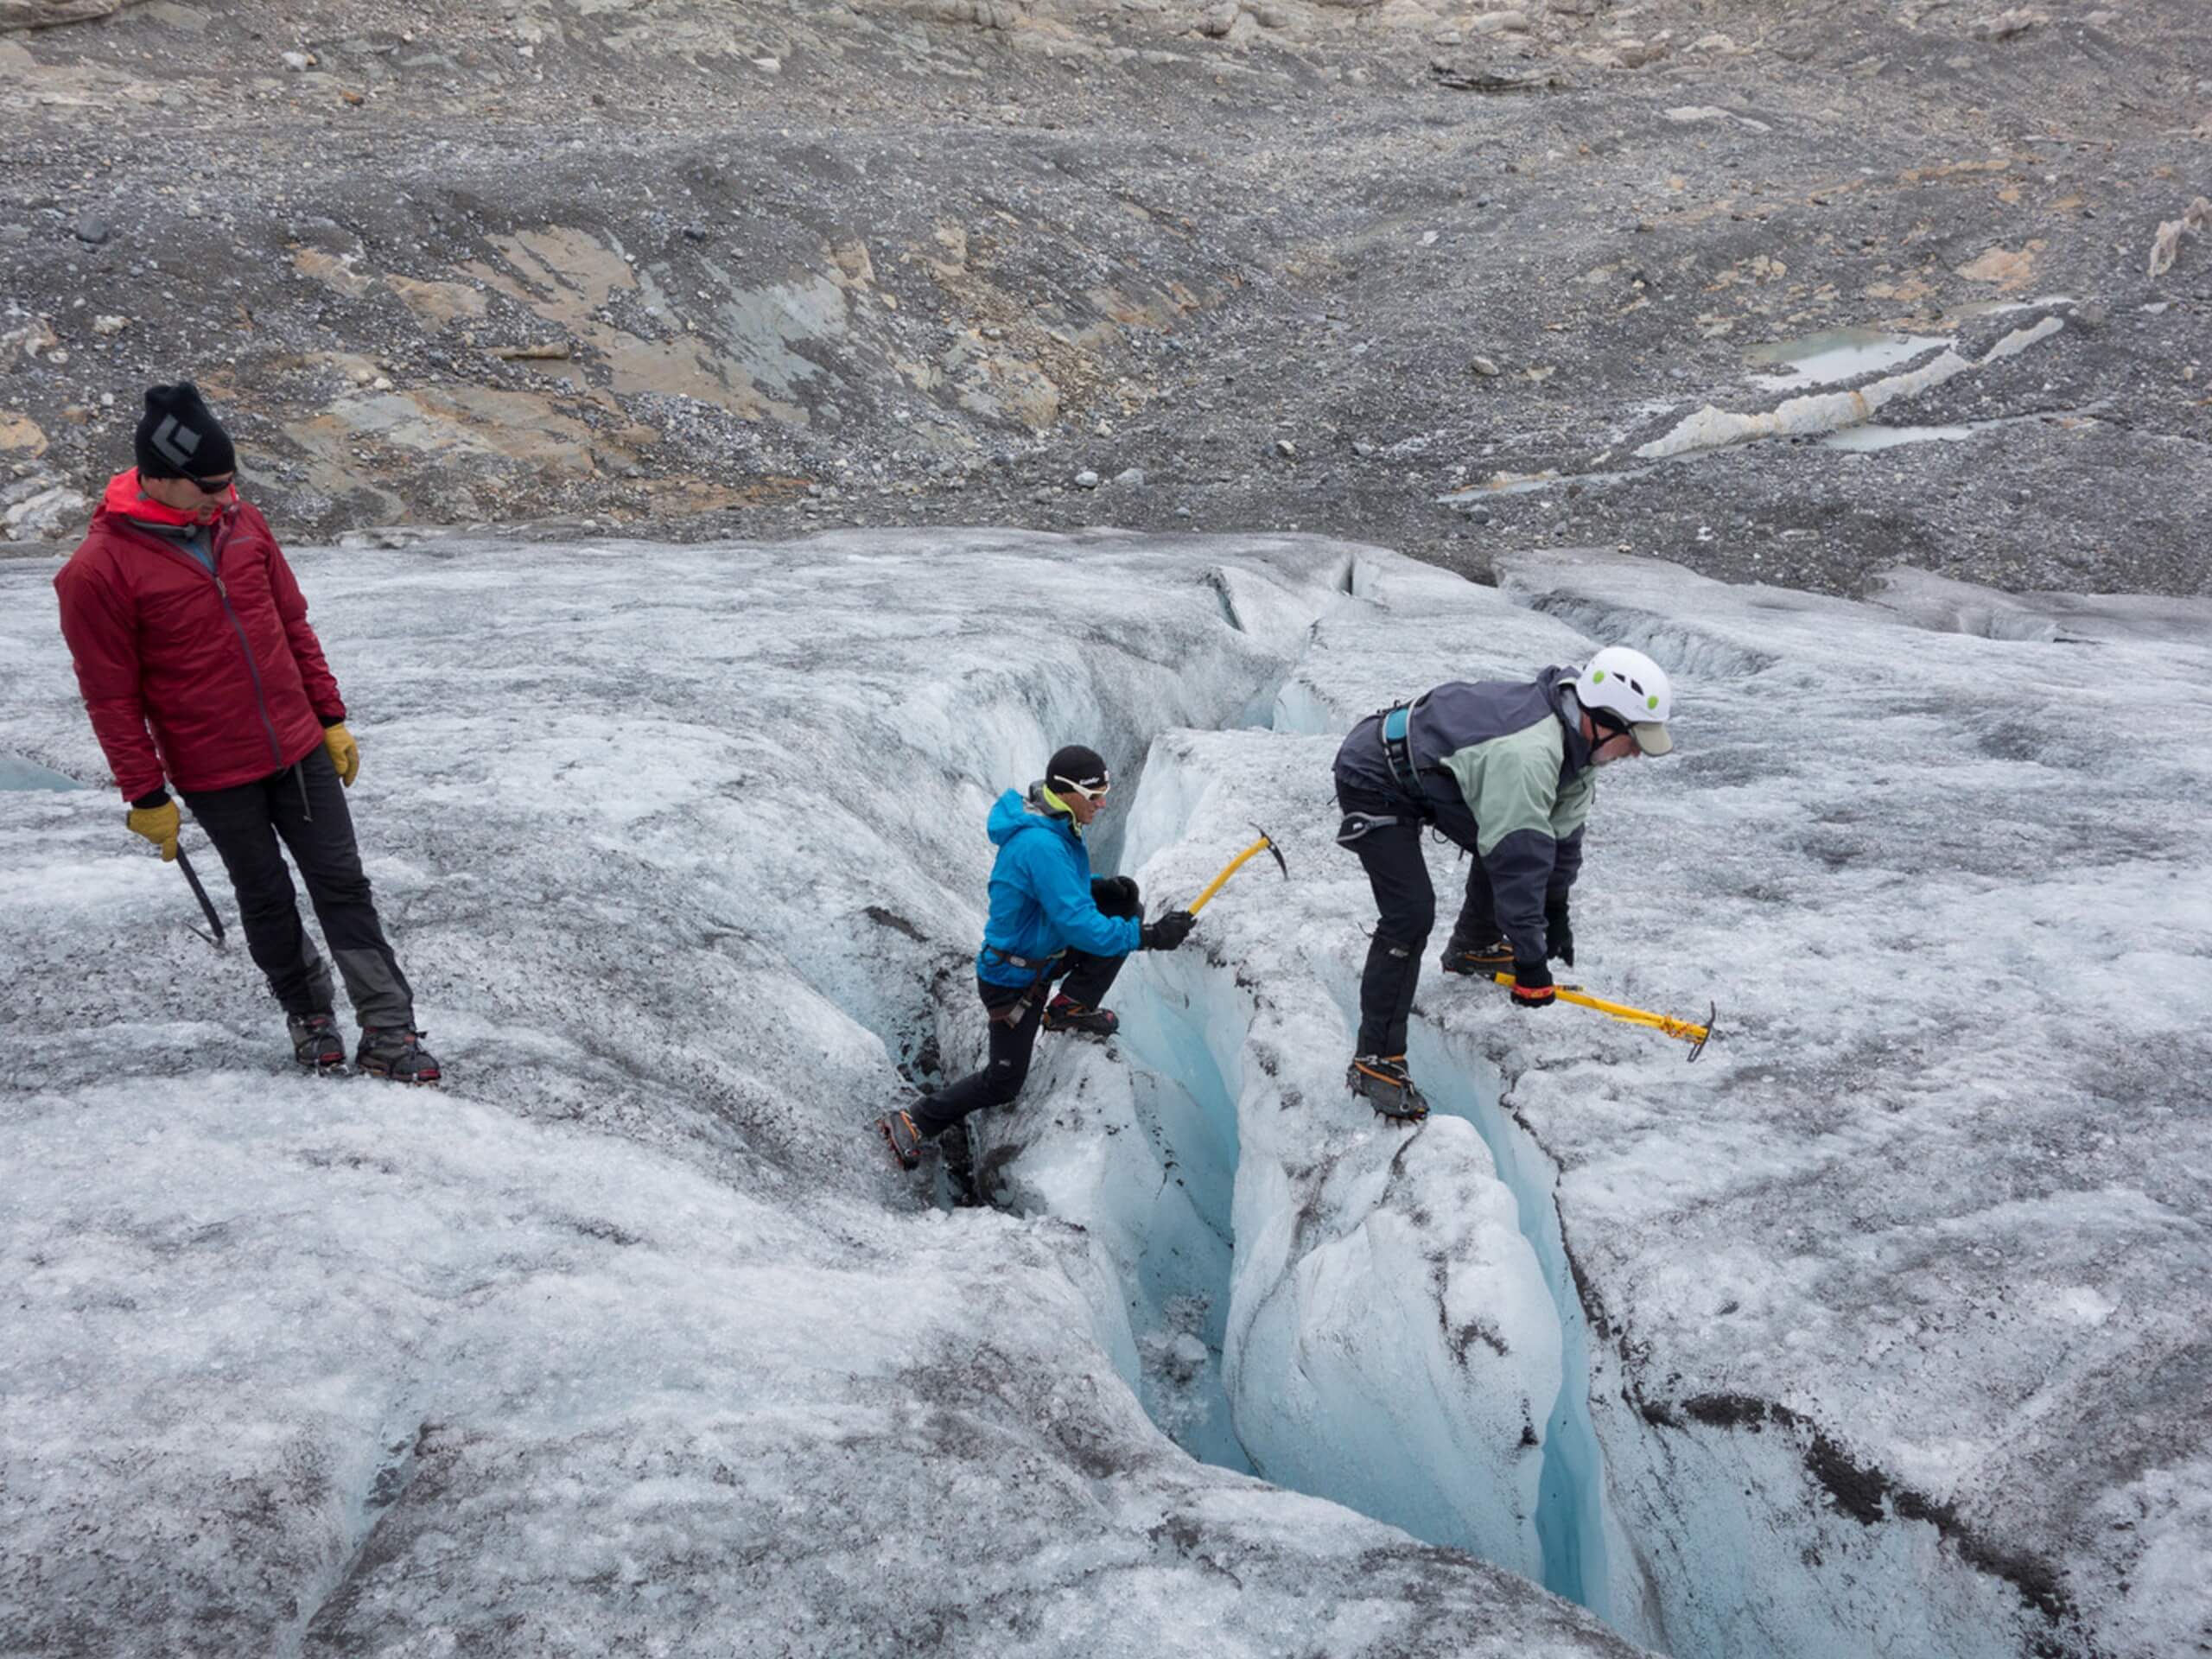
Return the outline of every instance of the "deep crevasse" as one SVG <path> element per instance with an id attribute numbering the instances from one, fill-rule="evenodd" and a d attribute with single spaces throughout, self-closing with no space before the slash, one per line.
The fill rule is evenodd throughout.
<path id="1" fill-rule="evenodd" d="M 1329 759 L 1349 720 L 1407 691 L 1404 661 L 1332 654 L 1385 621 L 1359 601 L 1447 583 L 1434 573 L 1375 575 L 1355 560 L 1340 601 L 1296 637 L 1265 729 L 1161 733 L 1123 830 L 1124 866 L 1146 880 L 1151 912 L 1196 889 L 1263 817 L 1299 867 L 1288 889 L 1262 863 L 1240 873 L 1181 954 L 1134 961 L 1116 991 L 1126 1033 L 1115 1049 L 1068 1059 L 1096 1116 L 993 1127 L 1023 1148 L 1014 1166 L 1024 1185 L 1083 1155 L 1070 1141 L 1142 1118 L 1138 1095 L 1179 1097 L 1180 1114 L 1152 1113 L 1153 1180 L 1179 1187 L 1230 1256 L 1179 1300 L 1205 1309 L 1207 1420 L 1259 1473 L 1515 1568 L 1598 1612 L 1625 1636 L 1688 1659 L 1858 1655 L 1872 1644 L 1962 1656 L 2014 1652 L 2020 1611 L 2011 1588 L 1940 1554 L 1931 1529 L 1868 1529 L 1819 1505 L 1791 1445 L 1692 1427 L 1662 1432 L 1639 1414 L 1614 1349 L 1593 1342 L 1568 1256 L 1552 1160 L 1500 1102 L 1501 1076 L 1456 1007 L 1481 1010 L 1483 987 L 1440 983 L 1432 963 L 1414 1027 L 1413 1062 L 1437 1112 L 1417 1133 L 1381 1123 L 1344 1090 L 1371 904 L 1357 861 L 1334 847 Z M 1089 1192 L 1075 1213 L 1139 1255 L 1146 1229 L 1120 1198 L 1145 1189 L 1128 1177 Z M 1456 907 L 1462 868 L 1447 849 L 1433 849 L 1441 938 Z M 1568 659 L 1554 620 L 1526 613 L 1490 626 L 1555 636 L 1532 660 Z M 1161 1387 L 1140 1363 L 1131 1379 L 1151 1399 Z M 1225 1235 L 1217 1183 L 1234 1179 Z M 1248 608 L 1254 579 L 1232 586 Z"/>
<path id="2" fill-rule="evenodd" d="M 1549 1251 L 1522 1233 L 1548 1200 L 1510 1190 L 1479 1136 L 1440 1117 L 1417 1136 L 1342 1109 L 1346 988 L 1305 987 L 1315 1006 L 1285 1011 L 1234 967 L 1192 948 L 1171 958 L 1136 958 L 1116 989 L 1125 1028 L 1113 1054 L 1079 1052 L 1044 1058 L 1031 1091 L 1054 1091 L 1052 1134 L 1014 1118 L 988 1127 L 1018 1204 L 1080 1221 L 1097 1236 L 1121 1288 L 1107 1345 L 1155 1415 L 1193 1454 L 1256 1471 L 1512 1567 L 1596 1609 L 1611 1604 L 1599 1448 L 1587 1423 L 1580 1334 L 1563 1329 L 1553 1285 L 1567 1278 L 1554 1221 Z M 1131 868 L 1176 836 L 1205 788 L 1173 740 L 1154 749 L 1123 827 Z M 1263 863 L 1249 868 L 1221 904 L 1252 903 L 1275 876 Z M 1471 1125 L 1478 1122 L 1478 1084 L 1452 1102 Z M 1223 588 L 1253 604 L 1252 578 L 1238 572 Z M 1286 685 L 1270 713 L 1285 722 Z"/>

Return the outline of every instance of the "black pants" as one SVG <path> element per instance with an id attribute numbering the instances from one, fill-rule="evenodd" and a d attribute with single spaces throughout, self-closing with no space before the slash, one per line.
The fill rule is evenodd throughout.
<path id="1" fill-rule="evenodd" d="M 230 874 L 251 956 L 267 976 L 273 995 L 289 1014 L 329 1012 L 334 1006 L 331 976 L 303 928 L 279 838 L 296 862 L 359 1024 L 413 1028 L 412 994 L 381 929 L 360 860 L 342 785 L 326 751 L 319 747 L 298 764 L 246 785 L 184 795 L 193 817 L 213 842 Z"/>
<path id="2" fill-rule="evenodd" d="M 1127 957 L 1098 957 L 1070 950 L 1038 982 L 1026 989 L 1004 986 L 978 978 L 979 995 L 992 1020 L 988 1027 L 988 1058 L 984 1069 L 961 1079 L 922 1101 L 912 1112 L 916 1126 L 925 1136 L 932 1138 L 980 1108 L 1012 1103 L 1026 1082 L 1045 1004 L 1053 993 L 1052 981 L 1065 974 L 1058 993 L 1090 1008 L 1100 1007 Z"/>
<path id="3" fill-rule="evenodd" d="M 1358 1053 L 1396 1057 L 1406 1052 L 1408 1025 L 1419 978 L 1421 953 L 1435 922 L 1435 895 L 1420 842 L 1424 825 L 1402 802 L 1338 781 L 1338 802 L 1344 813 L 1397 817 L 1400 822 L 1370 830 L 1350 844 L 1365 868 L 1378 908 L 1378 919 L 1362 977 Z M 1452 936 L 1452 948 L 1471 948 L 1498 937 L 1491 886 L 1480 858 L 1470 855 L 1465 897 Z"/>

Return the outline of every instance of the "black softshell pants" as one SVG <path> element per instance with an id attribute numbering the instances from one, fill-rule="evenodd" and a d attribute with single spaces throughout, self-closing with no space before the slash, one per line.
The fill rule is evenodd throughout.
<path id="1" fill-rule="evenodd" d="M 1053 995 L 1052 982 L 1065 973 L 1058 992 L 1090 1008 L 1099 1007 L 1127 957 L 1096 957 L 1070 950 L 1043 978 L 1027 989 L 1003 986 L 977 978 L 979 994 L 990 1020 L 988 1036 L 988 1053 L 986 1067 L 921 1100 L 911 1115 L 923 1136 L 933 1138 L 976 1109 L 1013 1103 L 1027 1079 L 1046 1001 Z"/>
<path id="2" fill-rule="evenodd" d="M 330 972 L 306 934 L 279 842 L 291 852 L 358 1020 L 364 1027 L 414 1028 L 411 991 L 383 933 L 360 860 L 344 790 L 327 752 L 319 747 L 296 765 L 243 786 L 184 794 L 192 816 L 213 843 L 231 876 L 251 957 L 266 975 L 273 995 L 288 1014 L 327 1013 L 334 1008 Z"/>
<path id="3" fill-rule="evenodd" d="M 1421 843 L 1423 823 L 1403 802 L 1338 780 L 1337 795 L 1344 813 L 1397 817 L 1399 822 L 1371 829 L 1348 844 L 1362 862 L 1377 904 L 1378 918 L 1361 980 L 1361 1020 L 1357 1053 L 1399 1057 L 1406 1052 L 1408 1027 L 1419 976 L 1421 954 L 1433 927 L 1436 899 Z M 1452 935 L 1453 948 L 1471 948 L 1498 937 L 1491 887 L 1479 857 L 1470 855 L 1465 897 Z"/>

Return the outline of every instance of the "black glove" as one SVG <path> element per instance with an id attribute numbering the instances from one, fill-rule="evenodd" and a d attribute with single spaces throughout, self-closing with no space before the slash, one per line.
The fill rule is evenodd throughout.
<path id="1" fill-rule="evenodd" d="M 1195 917 L 1188 910 L 1168 911 L 1157 919 L 1141 926 L 1141 948 L 1148 950 L 1173 950 L 1179 947 L 1188 938 L 1195 925 Z"/>
<path id="2" fill-rule="evenodd" d="M 1537 1008 L 1551 1005 L 1556 997 L 1553 977 L 1546 963 L 1542 962 L 1516 961 L 1514 971 L 1514 982 L 1510 993 L 1514 1007 L 1524 1008 Z"/>
<path id="3" fill-rule="evenodd" d="M 1140 890 L 1134 879 L 1127 876 L 1093 878 L 1090 887 L 1094 906 L 1105 916 L 1120 918 L 1140 918 L 1141 914 Z"/>
<path id="4" fill-rule="evenodd" d="M 1548 939 L 1548 958 L 1562 962 L 1571 969 L 1574 963 L 1573 939 L 1567 899 L 1564 894 L 1548 901 L 1545 915 Z"/>

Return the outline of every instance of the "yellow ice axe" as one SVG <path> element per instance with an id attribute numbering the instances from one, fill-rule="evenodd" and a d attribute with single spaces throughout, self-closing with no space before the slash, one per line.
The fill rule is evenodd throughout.
<path id="1" fill-rule="evenodd" d="M 1709 1005 L 1708 1020 L 1702 1024 L 1679 1019 L 1592 996 L 1572 987 L 1555 987 L 1558 999 L 1594 1009 L 1627 1023 L 1654 1028 L 1669 1036 L 1693 1044 L 1688 1059 L 1694 1062 L 1701 1053 L 1711 1036 L 1717 1020 L 1717 1006 Z M 1510 988 L 1516 983 L 1514 975 L 1499 971 L 1491 976 L 1497 983 Z"/>
<path id="2" fill-rule="evenodd" d="M 1260 831 L 1258 839 L 1241 852 L 1224 867 L 1193 903 L 1185 908 L 1194 916 L 1209 902 L 1244 863 L 1263 850 L 1272 853 L 1286 880 L 1287 876 L 1287 862 L 1269 836 L 1255 823 L 1252 827 Z"/>

